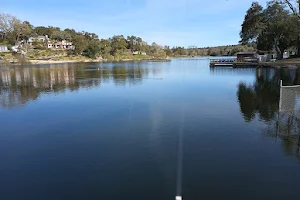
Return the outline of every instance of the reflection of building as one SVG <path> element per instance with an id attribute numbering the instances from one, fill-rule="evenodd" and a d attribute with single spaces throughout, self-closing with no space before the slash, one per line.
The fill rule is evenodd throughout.
<path id="1" fill-rule="evenodd" d="M 210 71 L 211 75 L 226 76 L 233 76 L 240 75 L 253 77 L 255 74 L 257 70 L 254 68 L 239 68 L 221 67 L 216 67 L 214 68 L 210 68 Z"/>
<path id="2" fill-rule="evenodd" d="M 12 107 L 24 104 L 31 100 L 35 100 L 41 94 L 45 92 L 52 92 L 54 93 L 67 91 L 67 89 L 71 91 L 77 90 L 83 87 L 86 88 L 97 87 L 103 81 L 107 83 L 111 81 L 117 85 L 137 85 L 142 83 L 144 77 L 149 75 L 148 67 L 136 66 L 126 66 L 126 64 L 118 66 L 114 65 L 110 66 L 105 64 L 98 69 L 94 68 L 89 69 L 87 64 L 79 64 L 75 65 L 71 64 L 67 64 L 63 65 L 56 65 L 48 67 L 18 67 L 0 68 L 0 107 Z M 153 69 L 153 74 L 158 72 Z"/>
<path id="3" fill-rule="evenodd" d="M 38 68 L 25 68 L 17 67 L 13 68 L 11 67 L 0 70 L 0 91 L 1 95 L 0 100 L 0 104 L 5 107 L 13 107 L 18 105 L 22 105 L 28 101 L 36 99 L 41 92 L 52 90 L 55 92 L 57 92 L 65 88 L 79 88 L 75 80 L 75 71 L 73 67 L 60 67 Z"/>

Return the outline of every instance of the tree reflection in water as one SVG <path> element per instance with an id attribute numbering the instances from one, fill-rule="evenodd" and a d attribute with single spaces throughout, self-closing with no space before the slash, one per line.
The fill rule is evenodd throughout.
<path id="1" fill-rule="evenodd" d="M 0 68 L 0 107 L 5 108 L 12 108 L 24 105 L 30 101 L 37 100 L 42 93 L 62 93 L 68 91 L 76 91 L 82 88 L 88 88 L 99 87 L 102 82 L 113 82 L 116 86 L 135 85 L 142 84 L 143 78 L 147 78 L 149 74 L 149 70 L 147 67 L 140 65 L 133 65 L 127 66 L 126 64 L 112 65 L 103 65 L 105 66 L 94 64 L 91 65 L 87 64 L 66 64 L 62 65 L 55 65 L 47 67 L 42 66 L 26 67 L 14 67 Z M 157 69 L 152 68 L 150 73 L 154 74 L 158 73 Z"/>
<path id="2" fill-rule="evenodd" d="M 296 115 L 289 112 L 278 112 L 279 105 L 280 89 L 279 84 L 282 79 L 284 85 L 300 85 L 300 69 L 294 70 L 283 69 L 279 70 L 263 69 L 257 69 L 255 82 L 251 85 L 247 85 L 246 83 L 242 82 L 238 85 L 237 98 L 239 102 L 241 112 L 246 122 L 250 122 L 254 120 L 256 116 L 267 124 L 267 128 L 263 132 L 270 137 L 280 137 L 282 142 L 282 147 L 284 152 L 289 155 L 296 155 L 300 161 L 300 125 L 300 118 Z"/>

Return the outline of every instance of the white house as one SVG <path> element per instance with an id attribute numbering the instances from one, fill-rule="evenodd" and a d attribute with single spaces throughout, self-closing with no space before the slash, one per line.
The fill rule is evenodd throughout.
<path id="1" fill-rule="evenodd" d="M 0 52 L 9 52 L 7 45 L 0 45 Z"/>
<path id="2" fill-rule="evenodd" d="M 61 49 L 65 49 L 70 50 L 76 48 L 73 45 L 73 43 L 65 40 L 64 40 L 60 42 L 59 41 L 53 42 L 48 42 L 47 47 L 50 48 Z"/>
<path id="3" fill-rule="evenodd" d="M 20 46 L 21 45 L 16 45 L 12 46 L 11 50 L 15 52 L 18 52 L 18 50 Z"/>
<path id="4" fill-rule="evenodd" d="M 36 41 L 39 42 L 43 42 L 50 41 L 50 40 L 48 36 L 49 35 L 47 35 L 43 36 L 31 37 L 25 42 L 22 43 L 26 43 L 31 45 L 34 44 L 32 43 Z"/>
<path id="5" fill-rule="evenodd" d="M 140 51 L 135 51 L 131 54 L 136 55 L 147 55 L 146 52 Z"/>

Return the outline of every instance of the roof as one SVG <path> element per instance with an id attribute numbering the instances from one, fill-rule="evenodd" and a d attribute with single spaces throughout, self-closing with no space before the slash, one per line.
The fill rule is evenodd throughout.
<path id="1" fill-rule="evenodd" d="M 255 52 L 240 52 L 236 53 L 239 55 L 243 55 L 254 54 L 258 54 Z"/>

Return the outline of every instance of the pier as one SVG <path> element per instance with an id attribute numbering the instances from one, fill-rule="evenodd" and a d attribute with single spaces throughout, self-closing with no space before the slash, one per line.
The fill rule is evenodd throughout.
<path id="1" fill-rule="evenodd" d="M 244 61 L 242 62 L 238 61 L 234 58 L 223 58 L 219 59 L 210 59 L 210 67 L 225 67 L 242 68 L 247 68 L 251 67 L 254 68 L 262 66 L 262 63 L 256 62 L 248 62 Z"/>

